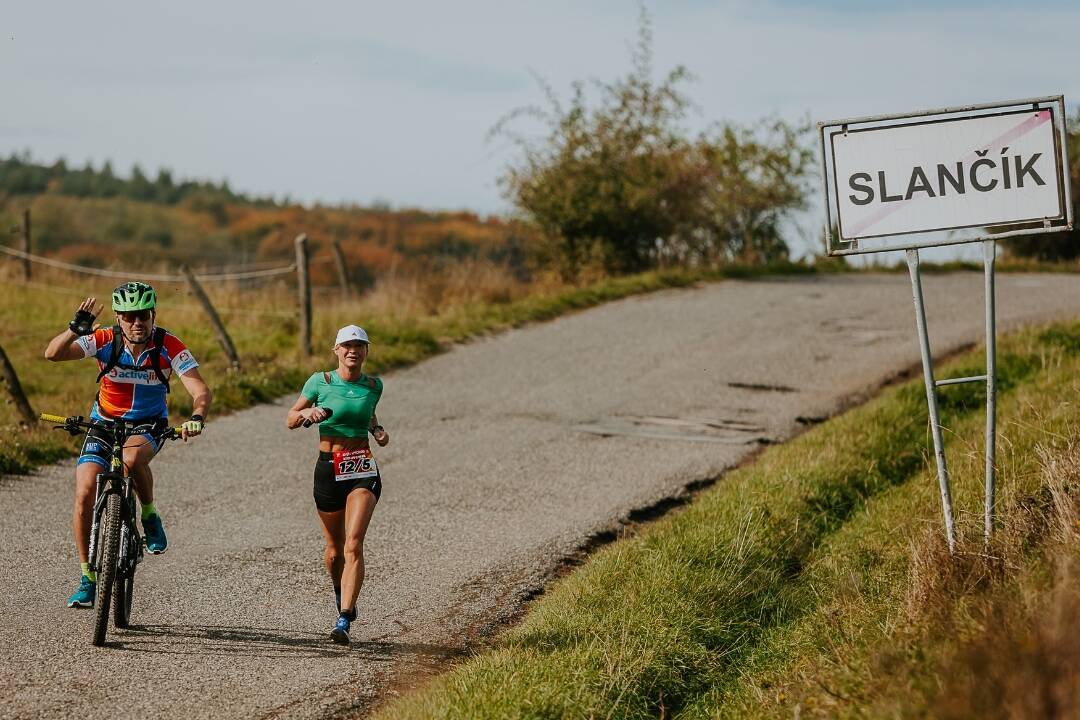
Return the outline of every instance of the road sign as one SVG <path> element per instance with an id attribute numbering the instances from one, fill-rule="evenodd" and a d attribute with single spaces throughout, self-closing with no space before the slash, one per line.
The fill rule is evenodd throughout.
<path id="1" fill-rule="evenodd" d="M 1066 143 L 1064 97 L 1057 96 L 818 123 L 825 216 L 825 242 L 828 255 L 846 255 L 904 249 L 907 256 L 946 534 L 950 550 L 955 550 L 956 538 L 950 487 L 938 401 L 938 388 L 968 382 L 986 383 L 984 538 L 990 544 L 995 521 L 996 389 L 995 266 L 997 237 L 1072 230 L 1073 215 Z M 919 248 L 976 241 L 983 241 L 985 292 L 986 373 L 978 376 L 935 380 L 921 282 Z"/>
<path id="2" fill-rule="evenodd" d="M 833 256 L 975 241 L 985 237 L 985 232 L 943 233 L 971 228 L 991 229 L 997 237 L 1072 227 L 1072 214 L 1065 148 L 1065 121 L 1063 97 L 1046 98 L 819 123 L 826 213 L 827 252 Z"/>

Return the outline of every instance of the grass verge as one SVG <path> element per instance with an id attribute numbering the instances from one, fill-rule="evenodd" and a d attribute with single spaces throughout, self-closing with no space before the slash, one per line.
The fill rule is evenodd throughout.
<path id="1" fill-rule="evenodd" d="M 1080 424 L 1080 322 L 1013 334 L 999 344 L 999 507 L 1003 523 L 990 554 L 981 547 L 983 396 L 980 387 L 954 386 L 941 393 L 962 546 L 952 559 L 942 548 L 936 475 L 927 459 L 927 417 L 921 381 L 911 381 L 762 455 L 755 463 L 732 472 L 684 509 L 647 527 L 635 537 L 609 545 L 533 604 L 522 623 L 484 651 L 418 692 L 382 708 L 379 718 L 805 717 L 1004 716 L 1011 695 L 1025 690 L 1003 665 L 996 680 L 984 671 L 993 658 L 1014 659 L 1027 681 L 1042 676 L 1047 702 L 1065 702 L 1079 684 L 1077 666 L 1068 662 L 1080 645 L 1066 634 L 1080 580 L 1080 559 L 1075 541 L 1064 562 L 1061 550 L 1076 533 L 1075 497 L 1080 494 L 1080 452 L 1070 441 Z M 979 351 L 950 362 L 949 375 L 978 374 Z M 1031 626 L 1051 606 L 1053 621 Z"/>
<path id="2" fill-rule="evenodd" d="M 445 350 L 450 344 L 488 333 L 543 320 L 632 295 L 717 280 L 815 272 L 813 266 L 797 263 L 781 263 L 757 267 L 732 266 L 707 270 L 673 270 L 600 280 L 581 286 L 538 286 L 511 290 L 501 284 L 487 292 L 476 291 L 484 279 L 475 274 L 460 279 L 463 289 L 439 288 L 443 300 L 433 303 L 415 301 L 433 289 L 409 286 L 378 290 L 358 300 L 340 300 L 335 295 L 319 297 L 315 307 L 313 343 L 327 349 L 308 358 L 298 351 L 294 291 L 284 284 L 254 290 L 209 288 L 240 355 L 243 372 L 232 372 L 200 308 L 189 300 L 183 287 L 159 286 L 159 323 L 179 335 L 192 349 L 214 393 L 213 414 L 218 415 L 296 392 L 311 372 L 333 366 L 329 346 L 338 326 L 358 322 L 364 325 L 375 342 L 366 370 L 375 373 L 413 364 Z M 96 391 L 96 373 L 89 362 L 50 363 L 42 359 L 46 343 L 65 327 L 79 301 L 86 296 L 109 298 L 114 282 L 78 285 L 67 275 L 44 272 L 32 284 L 0 279 L 0 309 L 10 330 L 0 339 L 35 411 L 67 415 L 86 414 Z M 43 426 L 22 426 L 11 403 L 0 403 L 0 473 L 18 474 L 74 454 L 78 447 L 68 436 Z M 190 399 L 177 382 L 169 398 L 170 414 L 183 417 L 190 412 Z M 112 322 L 111 312 L 104 313 L 104 322 Z"/>

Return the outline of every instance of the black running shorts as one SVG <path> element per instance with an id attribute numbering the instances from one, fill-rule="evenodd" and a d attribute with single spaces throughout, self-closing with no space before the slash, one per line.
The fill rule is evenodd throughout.
<path id="1" fill-rule="evenodd" d="M 333 457 L 331 453 L 321 451 L 314 470 L 314 498 L 317 509 L 322 512 L 337 512 L 345 509 L 347 496 L 356 488 L 362 488 L 372 491 L 377 501 L 381 494 L 381 476 L 340 481 L 336 481 L 334 476 Z"/>

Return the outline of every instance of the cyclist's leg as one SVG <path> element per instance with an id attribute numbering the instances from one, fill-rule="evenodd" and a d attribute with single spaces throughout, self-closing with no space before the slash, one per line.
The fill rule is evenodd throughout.
<path id="1" fill-rule="evenodd" d="M 341 604 L 341 614 L 354 615 L 356 601 L 364 579 L 364 570 L 363 543 L 377 500 L 376 494 L 366 488 L 358 487 L 349 493 L 346 504 L 345 514 L 345 541 L 344 548 L 345 562 L 341 580 L 342 597 Z"/>
<path id="2" fill-rule="evenodd" d="M 154 506 L 153 477 L 149 464 L 160 447 L 146 435 L 130 437 L 124 447 L 124 460 L 134 481 L 136 494 L 140 500 L 143 531 L 146 549 L 152 554 L 164 553 L 168 547 L 168 541 L 160 514 Z"/>
<path id="3" fill-rule="evenodd" d="M 93 510 L 96 498 L 96 475 L 106 469 L 103 465 L 93 461 L 81 461 L 76 468 L 75 500 L 73 514 L 73 533 L 79 557 L 81 563 L 89 562 L 88 553 L 90 532 L 92 524 Z"/>
<path id="4" fill-rule="evenodd" d="M 73 512 L 73 532 L 81 564 L 89 563 L 88 554 L 89 539 L 92 523 L 94 505 L 96 501 L 96 479 L 98 474 L 107 470 L 110 466 L 112 443 L 91 430 L 85 436 L 80 455 L 77 461 L 76 472 L 75 502 Z"/>
<path id="5" fill-rule="evenodd" d="M 133 478 L 137 495 L 141 504 L 145 506 L 154 502 L 153 483 L 153 475 L 149 464 L 158 451 L 158 444 L 149 439 L 147 435 L 139 435 L 128 438 L 125 444 L 124 455 L 124 462 Z"/>

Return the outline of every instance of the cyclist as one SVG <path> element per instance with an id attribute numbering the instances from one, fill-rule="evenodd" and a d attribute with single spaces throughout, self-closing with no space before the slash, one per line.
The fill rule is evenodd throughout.
<path id="1" fill-rule="evenodd" d="M 375 409 L 383 390 L 382 380 L 362 373 L 362 367 L 368 355 L 369 339 L 365 330 L 353 324 L 339 329 L 333 349 L 338 361 L 336 371 L 316 372 L 307 380 L 297 401 L 288 412 L 286 424 L 292 430 L 307 422 L 320 423 L 320 450 L 314 471 L 314 499 L 325 540 L 324 562 L 333 584 L 339 613 L 331 638 L 338 644 L 348 644 L 350 624 L 356 619 L 356 601 L 364 579 L 363 543 L 372 514 L 381 493 L 381 476 L 369 449 L 368 434 L 382 447 L 389 443 L 389 435 L 378 422 Z"/>
<path id="2" fill-rule="evenodd" d="M 193 401 L 193 415 L 181 425 L 183 440 L 200 434 L 211 402 L 211 391 L 197 370 L 198 364 L 183 342 L 163 328 L 156 327 L 156 295 L 150 284 L 132 281 L 118 286 L 112 293 L 112 306 L 118 323 L 110 328 L 95 328 L 94 321 L 103 308 L 91 296 L 78 306 L 69 327 L 50 341 L 44 357 L 51 361 L 64 361 L 95 357 L 99 367 L 99 390 L 89 417 L 100 420 L 123 420 L 146 432 L 131 436 L 125 444 L 124 461 L 135 481 L 147 549 L 151 554 L 164 553 L 168 545 L 160 514 L 154 505 L 153 476 L 148 465 L 165 441 L 150 434 L 168 427 L 166 400 L 171 375 L 177 374 Z M 97 574 L 89 569 L 88 547 L 98 473 L 110 466 L 111 440 L 93 429 L 87 433 L 76 466 L 76 483 L 73 529 L 82 571 L 79 587 L 68 599 L 68 607 L 93 607 Z"/>

